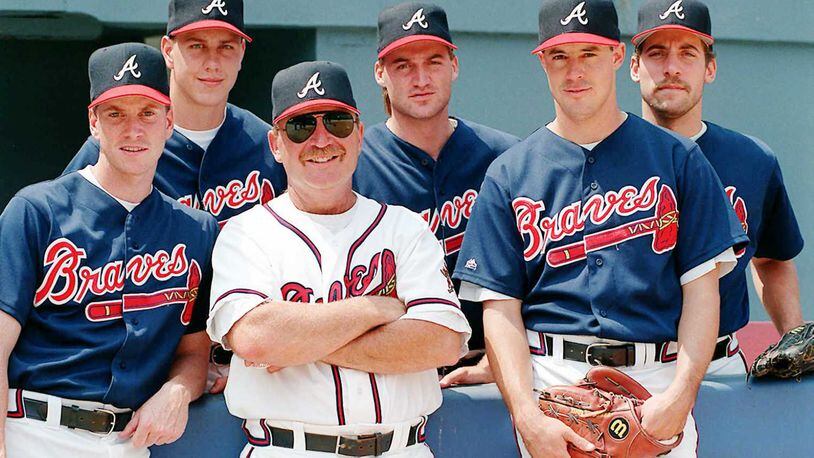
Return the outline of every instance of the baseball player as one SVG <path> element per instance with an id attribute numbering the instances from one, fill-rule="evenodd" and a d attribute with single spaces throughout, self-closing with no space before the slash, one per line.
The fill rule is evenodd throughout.
<path id="1" fill-rule="evenodd" d="M 378 20 L 378 59 L 374 67 L 375 80 L 382 87 L 387 121 L 366 130 L 362 150 L 354 180 L 354 188 L 363 195 L 388 204 L 404 206 L 422 215 L 442 245 L 448 266 L 454 267 L 469 217 L 487 167 L 498 155 L 520 140 L 511 135 L 448 115 L 452 84 L 458 76 L 458 61 L 449 31 L 446 12 L 432 3 L 400 3 L 382 10 Z M 473 328 L 473 337 L 468 346 L 474 350 L 483 350 L 482 304 L 462 301 L 462 309 Z M 460 381 L 487 381 L 474 375 L 484 373 L 474 368 L 462 370 L 451 378 Z"/>
<path id="2" fill-rule="evenodd" d="M 697 435 L 691 412 L 701 380 L 713 355 L 718 325 L 718 277 L 735 267 L 733 248 L 748 241 L 714 172 L 696 144 L 619 110 L 616 100 L 615 75 L 625 59 L 625 45 L 620 43 L 616 10 L 611 0 L 545 0 L 539 10 L 540 44 L 534 51 L 543 66 L 555 104 L 556 118 L 498 158 L 487 171 L 454 274 L 462 280 L 461 297 L 484 299 L 484 325 L 490 363 L 528 455 L 539 457 L 568 457 L 567 444 L 587 452 L 594 447 L 561 422 L 547 417 L 539 410 L 531 389 L 578 382 L 593 365 L 614 366 L 626 372 L 654 394 L 642 407 L 644 429 L 659 440 L 671 440 L 683 430 L 685 439 L 669 456 L 695 457 Z"/>
<path id="3" fill-rule="evenodd" d="M 144 44 L 126 43 L 96 50 L 88 60 L 91 89 L 89 128 L 101 147 L 99 162 L 55 180 L 26 187 L 13 197 L 0 218 L 0 330 L 0 456 L 35 458 L 62 456 L 100 458 L 149 456 L 148 446 L 172 442 L 185 430 L 188 404 L 204 390 L 209 341 L 205 329 L 211 271 L 211 253 L 218 228 L 214 217 L 180 204 L 151 186 L 156 165 L 172 129 L 168 81 L 160 52 Z"/>
<path id="4" fill-rule="evenodd" d="M 289 189 L 285 194 L 234 218 L 223 230 L 214 252 L 213 304 L 207 329 L 212 339 L 235 351 L 225 395 L 231 413 L 243 419 L 248 442 L 241 456 L 325 456 L 336 453 L 349 456 L 428 457 L 433 455 L 423 443 L 427 416 L 442 404 L 435 367 L 454 363 L 465 351 L 470 332 L 444 265 L 442 250 L 422 219 L 405 208 L 378 203 L 353 192 L 351 184 L 364 133 L 345 69 L 331 62 L 305 62 L 277 73 L 272 84 L 274 123 L 268 137 L 275 159 L 282 163 L 289 175 Z"/>
<path id="5" fill-rule="evenodd" d="M 729 341 L 725 355 L 711 363 L 708 374 L 745 374 L 747 368 L 734 333 L 749 321 L 749 307 L 746 273 L 750 260 L 759 294 L 780 335 L 803 324 L 797 274 L 793 259 L 803 249 L 803 240 L 783 180 L 778 161 L 774 154 L 762 141 L 702 120 L 703 85 L 714 82 L 717 69 L 710 18 L 706 5 L 696 0 L 659 0 L 644 2 L 639 11 L 639 29 L 632 41 L 635 49 L 630 66 L 632 80 L 640 84 L 644 119 L 690 138 L 698 144 L 718 175 L 750 241 L 749 245 L 737 252 L 738 262 L 734 271 L 720 280 L 721 312 L 718 342 Z"/>
<path id="6" fill-rule="evenodd" d="M 159 161 L 154 184 L 162 192 L 189 206 L 209 212 L 223 225 L 227 220 L 259 203 L 265 203 L 286 188 L 285 171 L 273 160 L 266 138 L 270 125 L 248 111 L 227 103 L 229 93 L 235 84 L 249 38 L 244 29 L 243 0 L 170 0 L 167 33 L 162 39 L 161 48 L 170 76 L 170 90 L 173 102 L 174 130 Z M 213 393 L 223 391 L 230 355 L 218 346 L 212 346 L 207 390 Z M 99 156 L 99 143 L 91 136 L 68 166 L 66 172 L 77 170 L 96 162 Z"/>

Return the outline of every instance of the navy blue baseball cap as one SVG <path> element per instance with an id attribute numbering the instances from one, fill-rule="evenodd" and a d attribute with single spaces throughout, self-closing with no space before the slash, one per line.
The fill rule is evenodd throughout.
<path id="1" fill-rule="evenodd" d="M 232 32 L 251 42 L 251 38 L 245 33 L 243 0 L 169 0 L 169 15 L 167 27 L 167 35 L 173 37 L 178 34 L 195 30 L 212 29 L 224 29 Z"/>
<path id="2" fill-rule="evenodd" d="M 143 43 L 124 43 L 98 49 L 92 53 L 89 59 L 88 68 L 90 83 L 90 108 L 116 98 L 130 96 L 141 96 L 149 98 L 164 105 L 170 106 L 169 85 L 164 59 L 160 51 Z"/>
<path id="3" fill-rule="evenodd" d="M 409 2 L 399 4 L 385 9 L 380 12 L 378 19 L 378 55 L 380 59 L 396 48 L 418 41 L 433 41 L 443 44 L 452 49 L 457 49 L 452 40 L 445 11 L 439 6 L 428 3 Z"/>
<path id="4" fill-rule="evenodd" d="M 316 106 L 329 106 L 359 114 L 348 75 L 345 69 L 339 64 L 327 61 L 317 61 L 300 63 L 278 72 L 273 79 L 272 86 L 273 124 L 282 119 Z"/>
<path id="5" fill-rule="evenodd" d="M 649 0 L 642 4 L 638 12 L 638 33 L 631 39 L 635 47 L 643 42 L 652 34 L 659 31 L 672 29 L 690 32 L 698 36 L 708 46 L 712 46 L 714 42 L 710 15 L 707 6 L 699 0 Z"/>
<path id="6" fill-rule="evenodd" d="M 543 0 L 539 12 L 539 45 L 531 53 L 535 54 L 555 46 L 572 43 L 585 43 L 614 46 L 620 44 L 620 34 L 616 9 L 611 0 Z"/>

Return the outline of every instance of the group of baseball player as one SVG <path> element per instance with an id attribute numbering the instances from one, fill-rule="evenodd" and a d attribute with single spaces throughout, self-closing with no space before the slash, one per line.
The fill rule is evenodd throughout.
<path id="1" fill-rule="evenodd" d="M 699 436 L 691 413 L 701 381 L 708 374 L 745 375 L 748 370 L 735 333 L 749 320 L 746 269 L 750 266 L 761 301 L 781 334 L 803 324 L 794 259 L 804 246 L 775 155 L 762 141 L 702 120 L 703 89 L 715 79 L 717 67 L 709 10 L 699 0 L 648 0 L 641 6 L 628 71 L 641 90 L 643 119 L 618 108 L 615 75 L 628 62 L 612 0 L 543 0 L 539 13 L 539 45 L 533 51 L 547 77 L 556 117 L 523 140 L 449 114 L 449 101 L 460 67 L 444 9 L 429 3 L 403 3 L 383 9 L 378 17 L 378 57 L 372 69 L 388 115 L 386 122 L 365 129 L 346 70 L 334 61 L 304 62 L 282 70 L 272 79 L 272 124 L 227 102 L 251 39 L 245 30 L 243 0 L 170 0 L 168 26 L 159 49 L 129 42 L 102 48 L 90 55 L 89 137 L 60 178 L 26 187 L 11 198 L 0 219 L 0 393 L 0 457 L 149 457 L 149 446 L 174 442 L 185 431 L 189 403 L 204 393 L 224 391 L 230 413 L 242 419 L 247 442 L 240 456 L 433 456 L 424 439 L 428 416 L 442 404 L 441 386 L 497 382 L 515 426 L 522 456 L 555 457 L 594 452 L 595 444 L 540 409 L 535 390 L 577 383 L 595 365 L 623 370 L 653 395 L 641 404 L 641 425 L 650 436 L 666 443 L 684 435 L 668 456 L 695 457 Z"/>

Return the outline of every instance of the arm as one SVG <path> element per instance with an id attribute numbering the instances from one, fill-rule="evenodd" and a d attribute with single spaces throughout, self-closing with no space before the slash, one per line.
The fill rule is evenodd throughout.
<path id="1" fill-rule="evenodd" d="M 118 436 L 123 439 L 132 438 L 134 447 L 146 447 L 174 442 L 183 434 L 188 418 L 188 409 L 190 402 L 199 397 L 203 392 L 205 386 L 210 342 L 205 332 L 201 331 L 183 336 L 178 346 L 167 382 L 136 411 L 128 425 Z"/>
<path id="2" fill-rule="evenodd" d="M 681 432 L 688 416 L 694 406 L 698 391 L 714 352 L 719 323 L 720 299 L 718 288 L 718 267 L 701 277 L 682 286 L 683 302 L 678 331 L 678 350 L 676 374 L 668 389 L 662 393 L 656 394 L 645 402 L 642 408 L 642 427 L 657 439 L 669 439 Z"/>
<path id="3" fill-rule="evenodd" d="M 5 424 L 8 405 L 8 361 L 11 353 L 19 337 L 21 330 L 21 326 L 19 322 L 11 316 L 4 312 L 0 311 L 0 327 L 3 331 L 0 335 L 0 458 L 5 458 Z"/>
<path id="4" fill-rule="evenodd" d="M 456 385 L 467 385 L 493 383 L 495 382 L 495 378 L 492 372 L 488 359 L 488 355 L 484 355 L 476 365 L 472 366 L 459 367 L 442 378 L 440 382 L 441 387 L 445 388 Z"/>
<path id="5" fill-rule="evenodd" d="M 323 362 L 373 373 L 389 374 L 412 373 L 447 365 L 457 362 L 461 344 L 461 334 L 441 325 L 426 321 L 411 319 L 401 319 L 372 330 L 357 338 L 325 358 Z"/>
<path id="6" fill-rule="evenodd" d="M 756 291 L 766 310 L 778 331 L 782 335 L 790 330 L 803 324 L 803 320 L 800 301 L 799 282 L 796 267 L 793 260 L 784 261 L 766 258 L 753 258 L 751 265 L 752 274 Z"/>
<path id="7" fill-rule="evenodd" d="M 397 320 L 404 312 L 404 305 L 397 299 L 387 297 L 363 296 L 327 303 L 299 303 L 279 301 L 267 301 L 249 311 L 235 323 L 225 337 L 225 342 L 239 356 L 247 361 L 281 367 L 295 366 L 310 363 L 324 358 L 373 328 Z"/>
<path id="8" fill-rule="evenodd" d="M 487 354 L 496 380 L 515 425 L 531 455 L 535 457 L 544 457 L 567 458 L 569 454 L 566 448 L 568 441 L 586 452 L 593 451 L 593 444 L 579 436 L 562 422 L 545 416 L 539 408 L 532 394 L 532 371 L 525 329 L 520 313 L 521 304 L 520 300 L 489 300 L 484 303 L 484 326 Z"/>

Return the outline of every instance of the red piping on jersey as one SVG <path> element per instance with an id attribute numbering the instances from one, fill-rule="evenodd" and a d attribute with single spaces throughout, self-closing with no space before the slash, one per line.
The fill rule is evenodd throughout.
<path id="1" fill-rule="evenodd" d="M 343 401 L 343 396 L 340 372 L 338 367 L 334 365 L 331 365 L 335 387 L 336 392 L 336 396 L 337 416 L 338 425 L 345 425 L 345 419 Z"/>
<path id="2" fill-rule="evenodd" d="M 350 275 L 352 258 L 355 252 L 378 225 L 382 219 L 387 209 L 386 204 L 380 204 L 381 206 L 380 210 L 376 217 L 369 227 L 365 231 L 351 246 L 347 256 L 345 275 L 346 288 L 350 282 Z"/>
<path id="3" fill-rule="evenodd" d="M 408 309 L 414 306 L 424 305 L 431 304 L 435 304 L 451 306 L 456 308 L 460 308 L 458 304 L 448 300 L 439 298 L 424 298 L 411 301 L 406 304 L 406 308 Z"/>
<path id="4" fill-rule="evenodd" d="M 247 289 L 233 289 L 226 292 L 219 296 L 215 302 L 216 303 L 220 301 L 226 297 L 233 294 L 250 294 L 259 296 L 263 299 L 267 299 L 268 297 L 267 295 L 261 292 L 255 290 Z"/>
<path id="5" fill-rule="evenodd" d="M 445 253 L 446 255 L 450 255 L 460 251 L 465 233 L 463 231 L 462 233 L 446 238 L 443 242 Z"/>
<path id="6" fill-rule="evenodd" d="M 546 356 L 548 352 L 546 346 L 544 335 L 542 332 L 537 332 L 540 342 L 540 348 L 536 348 L 529 345 L 529 350 L 531 354 L 539 356 Z"/>
<path id="7" fill-rule="evenodd" d="M 247 420 L 244 420 L 241 425 L 244 433 L 247 437 L 248 442 L 252 445 L 257 446 L 263 446 L 263 447 L 271 445 L 271 435 L 270 431 L 265 423 L 265 419 L 260 419 L 259 423 L 264 434 L 264 438 L 255 438 L 246 427 Z"/>
<path id="8" fill-rule="evenodd" d="M 376 379 L 376 375 L 370 372 L 369 375 L 373 397 L 374 408 L 375 412 L 375 423 L 380 424 L 382 421 L 381 405 L 380 400 Z"/>
<path id="9" fill-rule="evenodd" d="M 293 232 L 305 243 L 315 256 L 320 269 L 322 269 L 321 262 L 321 255 L 315 244 L 300 230 L 280 216 L 266 204 L 263 206 L 279 223 Z"/>
<path id="10" fill-rule="evenodd" d="M 25 416 L 24 407 L 22 396 L 23 390 L 17 388 L 15 395 L 16 411 L 7 411 L 6 418 L 22 418 Z"/>

